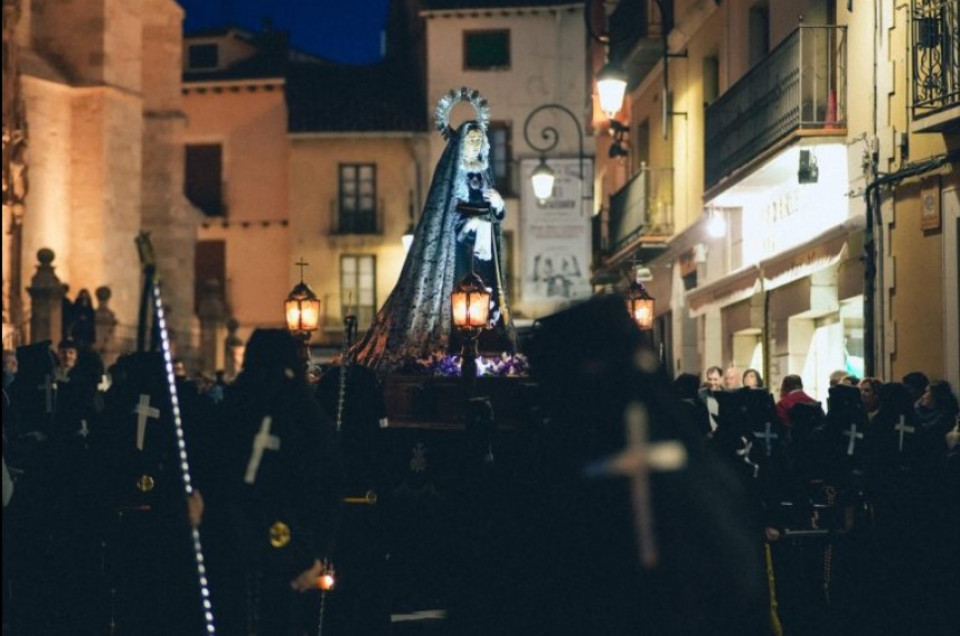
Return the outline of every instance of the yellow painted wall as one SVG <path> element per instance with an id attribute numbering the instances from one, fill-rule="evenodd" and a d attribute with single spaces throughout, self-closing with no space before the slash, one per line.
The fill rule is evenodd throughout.
<path id="1" fill-rule="evenodd" d="M 240 324 L 238 335 L 245 341 L 255 327 L 273 327 L 280 328 L 284 327 L 283 301 L 292 287 L 289 281 L 288 267 L 296 258 L 290 253 L 290 229 L 280 222 L 272 222 L 265 226 L 259 223 L 231 223 L 225 227 L 219 223 L 209 223 L 199 229 L 198 240 L 225 240 L 226 276 L 226 297 L 232 314 Z"/>
<path id="2" fill-rule="evenodd" d="M 299 272 L 292 262 L 302 257 L 311 264 L 305 271 L 305 280 L 323 301 L 324 333 L 315 335 L 314 342 L 340 343 L 342 325 L 340 289 L 340 255 L 345 254 L 371 254 L 376 256 L 376 299 L 378 308 L 384 302 L 395 284 L 405 257 L 401 239 L 408 223 L 408 197 L 411 190 L 416 191 L 416 174 L 415 159 L 418 147 L 426 143 L 424 137 L 371 136 L 294 138 L 291 143 L 290 160 L 290 259 L 287 270 L 287 289 L 299 281 Z M 338 194 L 338 163 L 376 163 L 377 205 L 383 204 L 384 233 L 375 235 L 330 235 L 334 207 Z M 415 213 L 419 219 L 421 205 L 415 203 Z"/>
<path id="3" fill-rule="evenodd" d="M 896 268 L 895 286 L 891 295 L 887 316 L 895 332 L 895 349 L 892 353 L 891 366 L 887 380 L 898 380 L 908 372 L 920 370 L 933 378 L 942 378 L 945 366 L 943 306 L 944 292 L 942 262 L 944 250 L 942 231 L 925 231 L 921 229 L 920 197 L 920 183 L 914 182 L 897 189 L 895 221 L 891 228 L 891 250 Z M 952 181 L 953 187 L 960 186 L 960 179 L 955 175 Z"/>
<path id="4" fill-rule="evenodd" d="M 885 313 L 886 331 L 896 335 L 892 343 L 888 338 L 889 369 L 887 380 L 898 380 L 909 371 L 922 371 L 932 378 L 943 378 L 946 367 L 945 334 L 947 329 L 958 330 L 959 326 L 944 324 L 945 287 L 943 276 L 944 258 L 956 259 L 957 245 L 946 245 L 943 230 L 922 230 L 920 193 L 926 188 L 935 188 L 938 197 L 941 189 L 960 187 L 960 166 L 942 169 L 928 176 L 904 181 L 893 193 L 892 222 L 889 227 L 889 251 L 895 271 L 888 273 L 892 282 Z M 910 50 L 910 24 L 905 11 L 893 11 L 893 29 L 888 31 L 889 47 L 885 62 L 892 68 L 893 90 L 884 94 L 887 119 L 881 123 L 890 134 L 890 139 L 881 139 L 881 169 L 892 172 L 903 167 L 905 161 L 916 163 L 931 157 L 941 156 L 950 149 L 960 148 L 960 134 L 947 135 L 937 132 L 910 133 L 907 155 L 902 152 L 892 133 L 910 131 L 915 124 L 911 112 L 912 73 Z"/>
<path id="5" fill-rule="evenodd" d="M 183 97 L 183 108 L 187 115 L 185 142 L 189 144 L 223 144 L 223 159 L 224 201 L 227 207 L 227 217 L 232 222 L 286 219 L 287 201 L 287 162 L 288 158 L 287 115 L 283 92 L 277 85 L 271 91 L 261 86 L 254 89 L 224 83 L 219 86 L 206 86 L 203 95 L 192 89 Z"/>
<path id="6" fill-rule="evenodd" d="M 196 85 L 189 85 L 182 102 L 188 119 L 184 136 L 186 144 L 222 144 L 223 197 L 226 208 L 226 216 L 206 218 L 198 233 L 198 240 L 220 240 L 225 242 L 225 263 L 226 273 L 225 296 L 228 312 L 241 324 L 237 335 L 245 341 L 255 327 L 284 327 L 283 301 L 290 290 L 289 268 L 295 257 L 291 256 L 288 199 L 288 177 L 289 145 L 287 134 L 287 112 L 281 84 L 272 79 L 273 88 L 232 85 L 227 83 L 202 85 L 206 92 L 200 93 Z"/>

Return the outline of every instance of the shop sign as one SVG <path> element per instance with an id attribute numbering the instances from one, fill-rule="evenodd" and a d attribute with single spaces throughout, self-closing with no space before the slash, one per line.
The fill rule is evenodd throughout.
<path id="1" fill-rule="evenodd" d="M 921 190 L 921 229 L 924 231 L 935 231 L 941 229 L 941 218 L 940 195 L 939 179 L 934 179 L 926 182 Z"/>
<path id="2" fill-rule="evenodd" d="M 530 176 L 539 163 L 537 159 L 521 160 L 521 214 L 523 267 L 522 301 L 567 301 L 587 298 L 591 295 L 590 276 L 590 214 L 592 210 L 592 158 L 583 158 L 584 175 L 582 181 L 579 175 L 580 163 L 578 159 L 549 159 L 548 164 L 556 176 L 553 194 L 547 201 L 539 201 L 533 193 Z"/>

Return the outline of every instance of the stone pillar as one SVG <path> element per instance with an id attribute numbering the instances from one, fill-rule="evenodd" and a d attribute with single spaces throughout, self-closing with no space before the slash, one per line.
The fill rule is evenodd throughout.
<path id="1" fill-rule="evenodd" d="M 222 298 L 222 292 L 219 280 L 209 279 L 202 284 L 197 312 L 200 323 L 200 362 L 202 371 L 215 372 L 218 361 L 218 336 L 220 328 L 224 326 L 226 314 L 225 308 Z"/>
<path id="2" fill-rule="evenodd" d="M 108 305 L 112 293 L 110 288 L 106 286 L 100 286 L 94 291 L 98 304 L 95 311 L 95 349 L 101 356 L 105 365 L 109 366 L 115 362 L 119 354 L 119 348 L 115 332 L 117 323 L 114 313 Z"/>
<path id="3" fill-rule="evenodd" d="M 228 333 L 224 341 L 224 358 L 225 362 L 224 367 L 225 373 L 228 380 L 233 380 L 239 371 L 242 363 L 241 356 L 244 344 L 242 340 L 237 334 L 239 323 L 233 316 L 227 320 L 226 326 Z"/>
<path id="4" fill-rule="evenodd" d="M 27 158 L 28 136 L 26 109 L 21 82 L 20 49 L 29 29 L 30 2 L 19 0 L 3 0 L 2 27 L 3 54 L 2 59 L 2 171 L 3 245 L 2 264 L 3 280 L 3 328 L 4 346 L 20 344 L 25 331 L 24 318 L 22 276 L 23 220 L 29 183 Z M 26 21 L 20 20 L 26 14 Z"/>
<path id="5" fill-rule="evenodd" d="M 62 333 L 62 303 L 67 288 L 60 281 L 54 272 L 53 261 L 55 257 L 54 251 L 43 247 L 37 254 L 38 263 L 36 272 L 32 278 L 31 285 L 27 290 L 31 298 L 30 337 L 30 342 L 35 343 L 50 339 L 55 345 L 60 340 Z"/>

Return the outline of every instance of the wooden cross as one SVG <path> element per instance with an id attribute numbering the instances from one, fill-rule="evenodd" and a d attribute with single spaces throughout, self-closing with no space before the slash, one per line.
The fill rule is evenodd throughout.
<path id="1" fill-rule="evenodd" d="M 624 419 L 627 447 L 619 454 L 588 467 L 585 473 L 589 476 L 621 475 L 631 477 L 631 494 L 635 524 L 638 536 L 640 561 L 646 567 L 653 567 L 659 561 L 655 535 L 649 483 L 649 471 L 674 471 L 683 468 L 687 461 L 686 448 L 678 441 L 673 440 L 650 444 L 648 440 L 648 412 L 640 402 L 632 402 L 625 408 Z"/>
<path id="2" fill-rule="evenodd" d="M 899 452 L 902 453 L 903 451 L 904 433 L 915 433 L 916 430 L 914 426 L 907 426 L 904 414 L 901 414 L 898 424 L 893 428 L 899 432 Z"/>
<path id="3" fill-rule="evenodd" d="M 56 383 L 53 376 L 49 374 L 46 374 L 44 384 L 37 385 L 37 390 L 45 391 L 45 412 L 49 414 L 53 412 L 53 394 L 57 387 Z"/>
<path id="4" fill-rule="evenodd" d="M 270 434 L 270 430 L 272 423 L 272 417 L 268 415 L 263 418 L 260 431 L 254 436 L 251 456 L 246 471 L 244 479 L 245 483 L 250 484 L 254 484 L 256 480 L 258 469 L 265 450 L 271 450 L 275 451 L 279 450 L 281 441 L 279 437 Z"/>
<path id="5" fill-rule="evenodd" d="M 140 394 L 138 403 L 131 412 L 137 414 L 137 430 L 136 443 L 138 450 L 142 451 L 144 446 L 146 426 L 149 418 L 159 419 L 160 415 L 159 409 L 150 406 L 150 396 L 147 394 Z"/>
<path id="6" fill-rule="evenodd" d="M 772 423 L 768 420 L 765 424 L 765 432 L 760 432 L 754 431 L 753 435 L 758 438 L 763 438 L 765 441 L 765 453 L 767 457 L 770 457 L 772 449 L 771 439 L 777 439 L 779 438 L 778 434 L 772 432 Z"/>
<path id="7" fill-rule="evenodd" d="M 865 435 L 861 432 L 857 433 L 857 427 L 856 422 L 851 422 L 851 427 L 843 432 L 843 435 L 849 437 L 849 442 L 846 455 L 851 456 L 854 454 L 855 446 L 855 440 L 858 438 L 862 439 Z"/>

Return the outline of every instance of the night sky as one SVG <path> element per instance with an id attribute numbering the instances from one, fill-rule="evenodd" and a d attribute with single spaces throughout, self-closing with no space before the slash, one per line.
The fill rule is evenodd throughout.
<path id="1" fill-rule="evenodd" d="M 185 32 L 231 25 L 253 30 L 261 30 L 263 18 L 271 17 L 275 28 L 290 32 L 291 43 L 295 48 L 332 60 L 348 64 L 368 64 L 380 61 L 381 30 L 386 22 L 389 0 L 178 0 L 186 11 Z"/>

